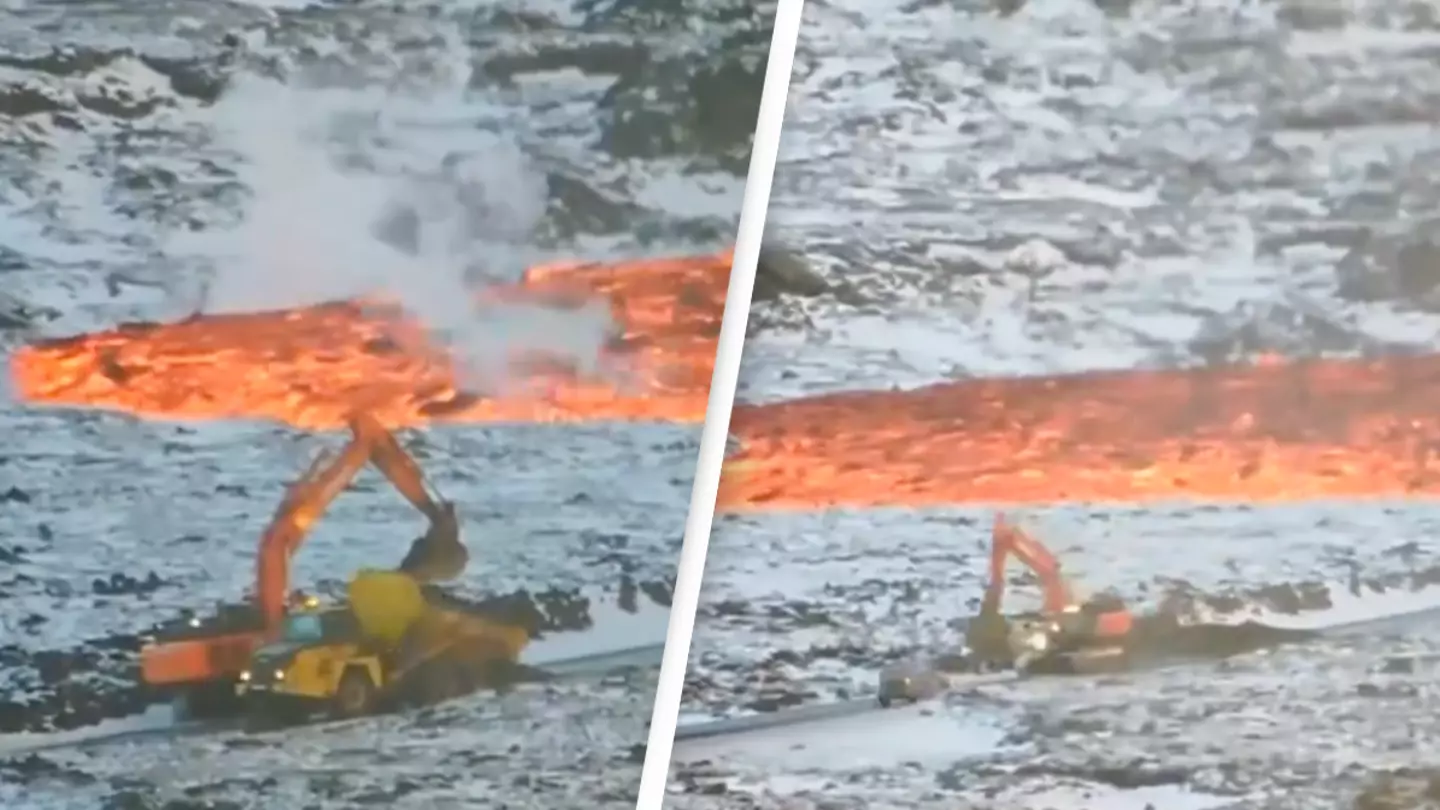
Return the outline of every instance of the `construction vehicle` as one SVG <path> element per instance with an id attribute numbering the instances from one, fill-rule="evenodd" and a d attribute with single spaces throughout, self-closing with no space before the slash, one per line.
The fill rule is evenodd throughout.
<path id="1" fill-rule="evenodd" d="M 1072 587 L 1061 572 L 1059 561 L 1043 544 L 1000 514 L 993 524 L 989 579 L 979 614 L 969 627 L 966 640 L 973 656 L 987 663 L 1032 670 L 1087 671 L 1121 665 L 1125 643 L 1134 625 L 1134 617 L 1125 605 L 1113 596 L 1103 595 L 1083 601 L 1076 598 Z M 1012 555 L 1032 570 L 1040 580 L 1043 604 L 1039 612 L 1006 617 L 1000 610 L 1005 591 L 1005 568 Z"/>
<path id="2" fill-rule="evenodd" d="M 290 591 L 290 562 L 313 524 L 368 461 L 381 470 L 400 493 L 430 521 L 428 531 L 414 543 L 398 569 L 418 584 L 452 579 L 460 574 L 468 563 L 468 553 L 459 539 L 458 519 L 453 505 L 432 495 L 419 468 L 390 432 L 368 414 L 357 414 L 348 423 L 354 437 L 340 453 L 322 453 L 289 489 L 263 534 L 258 549 L 254 597 L 244 604 L 221 606 L 214 617 L 203 621 L 196 619 L 162 628 L 141 648 L 141 679 L 146 685 L 178 693 L 185 713 L 197 716 L 224 714 L 236 710 L 236 687 L 240 674 L 250 668 L 255 651 L 287 634 L 287 618 L 293 608 Z"/>
<path id="3" fill-rule="evenodd" d="M 968 671 L 1004 669 L 1041 674 L 1079 674 L 1122 670 L 1128 666 L 1128 643 L 1136 623 L 1133 614 L 1117 597 L 1102 595 L 1082 601 L 1062 574 L 1059 561 L 1043 544 L 1002 515 L 997 515 L 992 528 L 989 578 L 979 614 L 968 623 L 965 640 L 970 654 L 955 660 Z M 912 702 L 944 690 L 945 674 L 931 668 L 895 667 L 881 674 L 879 696 L 883 705 L 901 701 Z M 1006 566 L 1012 555 L 1037 574 L 1041 585 L 1042 604 L 1039 611 L 1006 616 L 1000 611 L 1006 588 Z"/>
<path id="4" fill-rule="evenodd" d="M 518 657 L 530 640 L 530 631 L 496 616 L 473 612 L 426 589 L 410 574 L 370 570 L 357 573 L 349 584 L 347 602 L 328 609 L 290 612 L 278 638 L 258 648 L 238 677 L 237 694 L 246 700 L 246 712 L 258 720 L 292 722 L 320 712 L 340 720 L 396 708 L 435 703 L 485 688 L 499 688 L 519 678 Z"/>

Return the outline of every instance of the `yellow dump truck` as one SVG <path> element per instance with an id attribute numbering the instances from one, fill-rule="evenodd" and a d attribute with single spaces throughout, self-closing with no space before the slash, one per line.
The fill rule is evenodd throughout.
<path id="1" fill-rule="evenodd" d="M 401 572 L 369 570 L 356 574 L 348 586 L 348 601 L 334 606 L 290 613 L 277 640 L 256 649 L 236 688 L 252 712 L 276 719 L 295 719 L 321 712 L 337 718 L 353 717 L 402 706 L 434 703 L 505 682 L 518 665 L 518 657 L 530 640 L 529 631 L 498 616 L 474 612 L 454 604 L 442 604 L 431 598 L 414 578 Z"/>

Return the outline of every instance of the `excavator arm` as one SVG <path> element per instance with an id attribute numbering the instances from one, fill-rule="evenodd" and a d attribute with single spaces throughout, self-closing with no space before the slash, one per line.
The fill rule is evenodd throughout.
<path id="1" fill-rule="evenodd" d="M 433 496 L 426 485 L 424 475 L 412 457 L 406 452 L 392 433 L 384 428 L 372 415 L 362 413 L 351 417 L 350 428 L 358 439 L 369 446 L 369 459 L 413 506 L 433 522 L 440 520 L 443 512 L 440 499 Z"/>
<path id="2" fill-rule="evenodd" d="M 371 448 L 370 460 L 405 498 L 429 520 L 429 527 L 425 535 L 416 539 L 398 567 L 400 571 L 422 581 L 448 580 L 457 577 L 468 563 L 468 553 L 459 540 L 458 516 L 452 503 L 431 494 L 420 468 L 393 435 L 368 414 L 352 416 L 351 429 L 358 436 L 364 435 Z"/>
<path id="3" fill-rule="evenodd" d="M 266 628 L 272 628 L 284 619 L 290 579 L 290 562 L 314 523 L 368 462 L 379 468 L 396 489 L 430 521 L 430 531 L 415 542 L 399 569 L 423 580 L 448 579 L 458 575 L 468 561 L 468 555 L 458 537 L 458 522 L 453 505 L 432 496 L 417 465 L 388 430 L 367 414 L 354 415 L 349 424 L 354 437 L 339 454 L 326 453 L 317 458 L 303 476 L 291 485 L 261 538 L 257 563 L 256 599 Z"/>
<path id="4" fill-rule="evenodd" d="M 997 515 L 992 530 L 992 545 L 990 561 L 989 580 L 982 605 L 982 614 L 998 613 L 1005 589 L 1005 570 L 1008 560 L 1012 555 L 1036 573 L 1041 582 L 1043 611 L 1048 614 L 1060 613 L 1073 606 L 1073 593 L 1061 572 L 1059 562 L 1054 555 L 1037 540 L 1001 515 Z"/>
<path id="5" fill-rule="evenodd" d="M 1063 575 L 1057 558 L 1037 540 L 999 514 L 993 526 L 989 577 L 980 613 L 967 630 L 967 644 L 983 660 L 1006 661 L 1025 668 L 1038 657 L 1059 654 L 1063 660 L 1077 650 L 1102 646 L 1109 651 L 1116 649 L 1131 632 L 1134 622 L 1133 614 L 1118 600 L 1095 600 L 1082 605 Z M 1032 619 L 1013 624 L 1000 611 L 1005 589 L 1005 567 L 1012 555 L 1037 574 L 1041 582 L 1043 619 L 1038 626 Z"/>

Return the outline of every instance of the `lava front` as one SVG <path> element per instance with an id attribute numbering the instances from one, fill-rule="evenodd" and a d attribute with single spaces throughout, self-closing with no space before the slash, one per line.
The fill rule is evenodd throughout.
<path id="1" fill-rule="evenodd" d="M 742 447 L 727 463 L 721 491 L 721 507 L 734 510 L 880 505 L 1070 501 L 1115 503 L 1198 498 L 1273 501 L 1440 492 L 1433 457 L 1440 429 L 1432 404 L 1440 393 L 1440 355 L 1369 360 L 1320 360 L 1184 370 L 1107 372 L 947 383 L 905 392 L 849 392 L 773 404 L 737 407 L 733 425 Z"/>
<path id="2" fill-rule="evenodd" d="M 451 354 L 431 340 L 425 327 L 392 305 L 345 302 L 298 309 L 229 315 L 201 315 L 178 323 L 125 325 L 109 331 L 56 340 L 22 348 L 11 360 L 18 395 L 34 403 L 106 408 L 148 416 L 191 419 L 265 417 L 307 428 L 336 427 L 356 408 L 365 408 L 391 425 L 432 421 L 569 421 L 611 419 L 695 422 L 703 418 L 728 276 L 729 254 L 722 254 L 602 265 L 572 265 L 532 268 L 520 285 L 488 292 L 490 300 L 571 307 L 597 299 L 608 303 L 618 329 L 602 352 L 602 369 L 585 370 L 564 358 L 536 351 L 512 353 L 504 387 L 492 392 L 469 391 Z"/>

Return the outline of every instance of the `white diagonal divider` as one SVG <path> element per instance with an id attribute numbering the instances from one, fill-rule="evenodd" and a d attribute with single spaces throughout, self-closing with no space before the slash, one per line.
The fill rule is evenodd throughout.
<path id="1" fill-rule="evenodd" d="M 635 810 L 662 810 L 665 791 L 696 612 L 707 552 L 750 310 L 753 289 L 780 140 L 804 0 L 779 0 L 760 104 L 706 414 L 674 592 L 666 642 Z"/>

